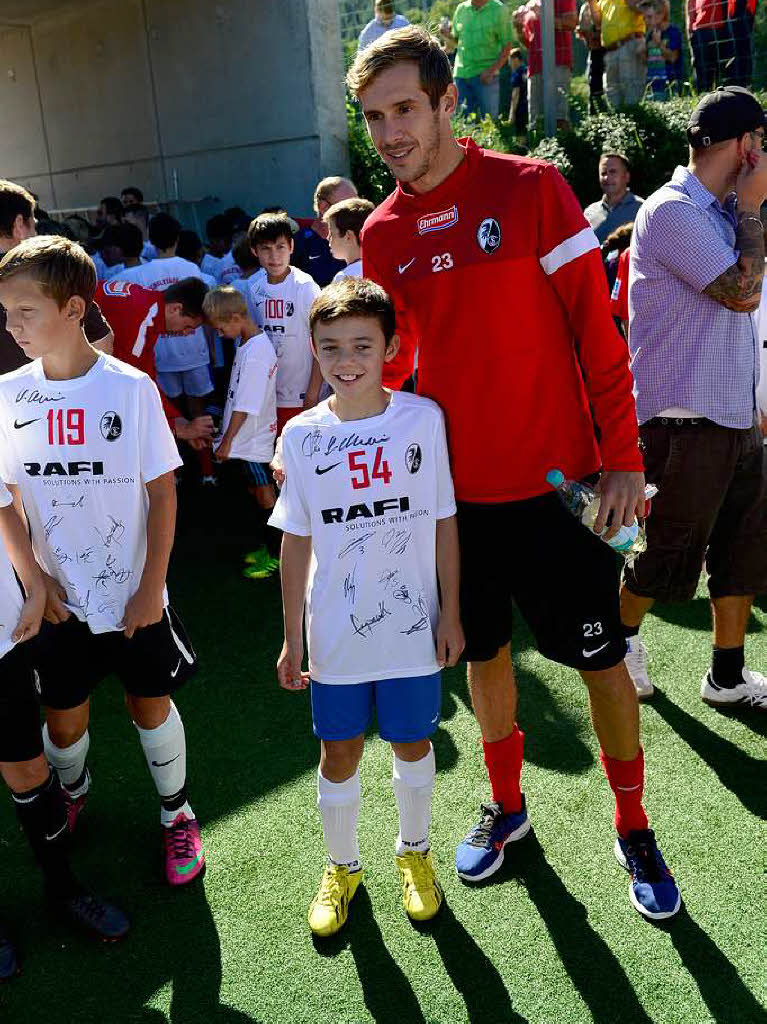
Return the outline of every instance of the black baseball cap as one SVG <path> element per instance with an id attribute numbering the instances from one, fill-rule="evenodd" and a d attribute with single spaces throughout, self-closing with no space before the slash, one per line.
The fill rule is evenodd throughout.
<path id="1" fill-rule="evenodd" d="M 694 149 L 702 149 L 717 143 L 740 137 L 744 134 L 765 126 L 765 112 L 754 95 L 745 88 L 737 86 L 726 86 L 704 96 L 693 111 L 688 124 L 687 133 L 688 142 Z"/>

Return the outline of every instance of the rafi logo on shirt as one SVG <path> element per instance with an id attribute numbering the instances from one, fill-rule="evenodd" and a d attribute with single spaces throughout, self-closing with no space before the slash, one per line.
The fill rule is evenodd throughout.
<path id="1" fill-rule="evenodd" d="M 420 445 L 413 443 L 407 448 L 405 456 L 405 464 L 409 473 L 416 474 L 420 469 L 422 461 L 422 453 Z"/>
<path id="2" fill-rule="evenodd" d="M 116 441 L 122 435 L 122 422 L 120 417 L 115 411 L 109 411 L 102 415 L 100 422 L 100 430 L 103 438 L 110 442 Z"/>
<path id="3" fill-rule="evenodd" d="M 419 235 L 423 235 L 434 231 L 443 230 L 451 227 L 458 223 L 459 218 L 457 205 L 446 210 L 421 217 L 417 222 L 417 226 Z"/>
<path id="4" fill-rule="evenodd" d="M 482 251 L 489 255 L 494 253 L 499 247 L 501 242 L 501 230 L 499 222 L 495 219 L 491 217 L 484 219 L 479 226 L 477 233 L 477 240 Z"/>

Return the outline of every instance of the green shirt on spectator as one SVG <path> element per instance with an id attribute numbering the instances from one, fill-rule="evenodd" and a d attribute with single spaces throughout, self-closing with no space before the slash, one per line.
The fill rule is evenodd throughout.
<path id="1" fill-rule="evenodd" d="M 495 64 L 503 48 L 514 40 L 514 35 L 509 11 L 500 0 L 490 0 L 480 8 L 473 7 L 471 0 L 465 0 L 457 6 L 452 21 L 452 35 L 458 42 L 454 72 L 456 78 L 474 78 Z"/>

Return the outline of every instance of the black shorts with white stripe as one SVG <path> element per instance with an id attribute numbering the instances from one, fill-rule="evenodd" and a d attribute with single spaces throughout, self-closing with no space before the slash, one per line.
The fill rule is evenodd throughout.
<path id="1" fill-rule="evenodd" d="M 131 639 L 127 639 L 122 631 L 92 634 L 86 624 L 73 617 L 47 631 L 34 660 L 40 683 L 41 700 L 44 706 L 60 710 L 76 707 L 85 702 L 101 680 L 112 673 L 119 678 L 128 694 L 135 697 L 158 697 L 173 693 L 196 672 L 197 664 L 196 655 L 178 615 L 168 606 L 159 622 L 138 630 Z"/>

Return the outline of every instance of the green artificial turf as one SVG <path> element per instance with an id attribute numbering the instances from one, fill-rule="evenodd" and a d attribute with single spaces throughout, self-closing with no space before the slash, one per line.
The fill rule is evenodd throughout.
<path id="1" fill-rule="evenodd" d="M 0 989 L 2 1024 L 162 1024 L 355 1024 L 372 1021 L 396 1024 L 587 1024 L 754 1024 L 765 1019 L 765 795 L 765 716 L 721 716 L 701 703 L 697 690 L 710 653 L 709 615 L 703 589 L 689 605 L 656 609 L 643 632 L 658 693 L 642 714 L 647 773 L 646 805 L 664 854 L 677 876 L 685 900 L 681 914 L 664 928 L 643 922 L 627 901 L 627 877 L 613 859 L 612 798 L 601 771 L 582 684 L 576 674 L 541 660 L 521 622 L 515 622 L 515 651 L 526 759 L 523 780 L 535 832 L 507 853 L 505 866 L 491 884 L 468 889 L 454 876 L 454 849 L 488 794 L 477 731 L 460 668 L 444 674 L 443 723 L 435 739 L 438 770 L 432 829 L 433 850 L 447 900 L 433 924 L 416 930 L 403 915 L 393 854 L 396 820 L 389 748 L 371 736 L 362 767 L 361 847 L 367 873 L 343 933 L 325 944 L 313 943 L 305 918 L 324 863 L 315 803 L 316 742 L 312 735 L 308 694 L 279 691 L 273 667 L 281 640 L 279 582 L 241 579 L 241 554 L 250 548 L 247 507 L 230 498 L 187 491 L 170 581 L 172 598 L 197 646 L 202 669 L 177 698 L 187 729 L 190 797 L 202 824 L 209 862 L 205 881 L 173 892 L 163 882 L 157 800 L 115 681 L 104 683 L 93 702 L 91 745 L 92 792 L 75 839 L 75 863 L 84 878 L 130 913 L 134 928 L 124 944 L 103 947 L 51 923 L 41 910 L 39 884 L 7 800 L 0 802 L 0 908 L 18 939 L 24 975 Z M 749 664 L 767 671 L 767 602 L 753 612 L 747 648 Z"/>

